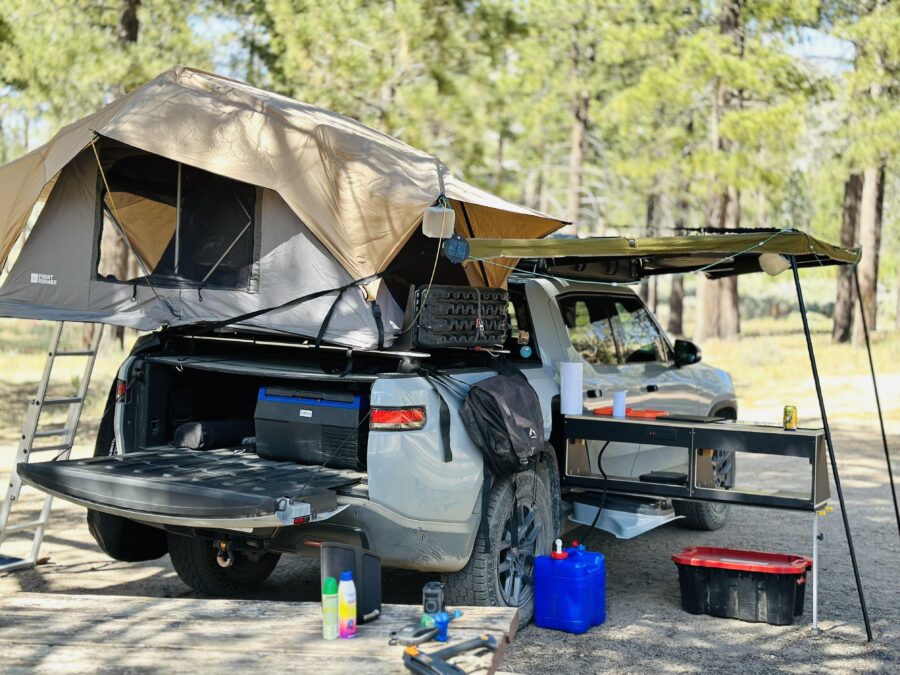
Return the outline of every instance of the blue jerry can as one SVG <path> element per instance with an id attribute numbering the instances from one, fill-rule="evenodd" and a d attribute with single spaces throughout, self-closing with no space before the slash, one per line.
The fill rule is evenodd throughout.
<path id="1" fill-rule="evenodd" d="M 581 545 L 563 550 L 561 540 L 556 539 L 556 550 L 549 555 L 536 557 L 534 565 L 534 621 L 537 626 L 579 634 L 605 621 L 605 560 L 602 554 L 588 551 Z"/>

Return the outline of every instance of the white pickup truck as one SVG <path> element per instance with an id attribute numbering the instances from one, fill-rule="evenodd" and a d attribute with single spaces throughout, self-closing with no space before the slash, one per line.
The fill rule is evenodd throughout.
<path id="1" fill-rule="evenodd" d="M 495 483 L 482 501 L 483 460 L 460 420 L 459 409 L 466 385 L 495 374 L 489 353 L 468 350 L 362 351 L 323 347 L 240 330 L 204 335 L 164 330 L 142 338 L 120 369 L 101 424 L 94 459 L 19 465 L 24 481 L 89 509 L 89 526 L 102 550 L 118 560 L 138 561 L 169 555 L 179 576 L 194 589 L 209 594 L 236 594 L 265 582 L 282 553 L 316 555 L 316 541 L 342 541 L 363 546 L 380 555 L 385 566 L 441 572 L 450 603 L 520 606 L 528 617 L 533 595 L 528 583 L 533 556 L 548 552 L 555 537 L 572 523 L 573 507 L 586 493 L 568 484 L 559 402 L 559 362 L 583 360 L 586 408 L 612 405 L 612 392 L 626 389 L 629 407 L 663 409 L 671 413 L 736 418 L 737 404 L 729 375 L 700 362 L 700 351 L 687 340 L 672 343 L 634 292 L 620 286 L 511 277 L 509 285 L 511 335 L 505 346 L 540 398 L 546 435 L 555 451 L 544 455 L 536 469 Z M 315 428 L 316 438 L 353 461 L 344 468 L 265 459 L 256 453 L 253 423 L 259 403 L 293 397 L 307 397 L 358 415 L 359 424 L 337 441 L 328 424 Z M 714 529 L 723 525 L 727 506 L 611 495 L 598 526 L 625 538 L 677 517 L 693 528 Z M 636 477 L 653 471 L 686 472 L 686 455 L 669 448 L 620 444 L 607 448 L 601 460 L 607 476 Z M 186 422 L 207 420 L 244 421 L 247 437 L 217 445 L 214 439 L 189 449 L 175 441 L 175 431 Z M 724 454 L 714 460 L 717 479 L 727 486 L 734 481 L 734 459 Z M 449 406 L 451 454 L 443 446 L 439 412 L 442 397 Z M 457 385 L 436 391 L 433 381 L 421 374 L 423 365 Z M 518 508 L 518 527 L 510 528 L 514 508 Z M 594 467 L 599 448 L 588 445 Z"/>

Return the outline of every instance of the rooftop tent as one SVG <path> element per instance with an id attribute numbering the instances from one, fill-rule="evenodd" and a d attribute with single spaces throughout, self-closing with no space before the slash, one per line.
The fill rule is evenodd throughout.
<path id="1" fill-rule="evenodd" d="M 631 281 L 660 274 L 704 272 L 710 279 L 762 271 L 764 265 L 774 256 L 795 257 L 798 267 L 856 264 L 860 254 L 859 250 L 834 246 L 797 230 L 771 230 L 735 233 L 722 233 L 650 238 L 597 237 L 584 239 L 570 238 L 526 239 L 471 239 L 468 263 L 479 262 L 488 265 L 504 265 L 503 260 L 522 258 L 531 259 L 523 264 L 528 269 L 568 278 L 606 281 Z"/>
<path id="2" fill-rule="evenodd" d="M 348 118 L 225 78 L 179 66 L 88 117 L 61 130 L 48 144 L 0 169 L 0 264 L 5 261 L 39 198 L 47 200 L 0 291 L 0 316 L 104 322 L 144 329 L 226 319 L 281 305 L 309 294 L 323 294 L 302 304 L 258 315 L 244 325 L 315 337 L 333 307 L 323 339 L 360 348 L 377 344 L 380 335 L 372 306 L 380 307 L 387 343 L 398 329 L 402 313 L 380 278 L 400 254 L 407 255 L 426 208 L 445 195 L 457 212 L 456 230 L 467 237 L 543 236 L 563 225 L 560 221 L 495 197 L 460 181 L 437 159 Z M 126 240 L 131 263 L 125 279 L 101 256 L 103 236 Z M 464 272 L 471 283 L 501 285 L 509 271 L 502 268 L 483 274 L 472 265 Z"/>

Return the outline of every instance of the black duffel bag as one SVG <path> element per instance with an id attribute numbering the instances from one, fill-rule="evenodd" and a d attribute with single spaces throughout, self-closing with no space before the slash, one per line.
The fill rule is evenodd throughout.
<path id="1" fill-rule="evenodd" d="M 481 451 L 492 474 L 496 477 L 508 476 L 532 468 L 538 455 L 545 449 L 545 444 L 542 412 L 537 394 L 520 371 L 509 363 L 501 373 L 472 385 L 460 409 L 460 415 L 469 435 Z"/>
<path id="2" fill-rule="evenodd" d="M 204 421 L 194 421 L 183 423 L 175 429 L 172 443 L 176 447 L 198 450 L 204 450 L 242 445 L 245 439 L 254 435 L 254 423 L 252 419 L 235 419 Z"/>

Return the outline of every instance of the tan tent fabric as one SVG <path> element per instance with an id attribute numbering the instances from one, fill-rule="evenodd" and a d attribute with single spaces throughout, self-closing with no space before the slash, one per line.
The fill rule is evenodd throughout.
<path id="1" fill-rule="evenodd" d="M 254 247 L 246 279 L 201 287 L 196 276 L 180 279 L 165 272 L 151 289 L 140 270 L 132 270 L 139 276 L 131 283 L 110 277 L 98 258 L 100 237 L 105 234 L 116 236 L 111 227 L 103 229 L 97 219 L 100 194 L 96 159 L 91 148 L 85 148 L 59 172 L 53 189 L 0 288 L 0 316 L 42 320 L 95 322 L 134 328 L 143 331 L 215 322 L 268 308 L 276 308 L 303 296 L 325 293 L 306 302 L 265 313 L 241 323 L 241 329 L 315 338 L 321 333 L 326 315 L 332 315 L 322 336 L 325 341 L 355 348 L 376 348 L 383 330 L 384 344 L 389 346 L 402 326 L 403 312 L 385 287 L 372 304 L 361 288 L 348 288 L 340 297 L 329 289 L 344 288 L 354 280 L 274 190 L 257 190 L 253 233 Z M 131 241 L 149 258 L 157 256 L 164 242 L 151 242 L 149 232 L 144 240 L 142 227 L 153 224 L 146 218 L 143 225 L 120 214 L 127 230 L 132 230 Z M 188 236 L 191 253 L 205 244 Z M 373 313 L 378 306 L 382 320 L 380 329 Z M 169 242 L 170 234 L 163 229 L 161 238 Z"/>
<path id="2" fill-rule="evenodd" d="M 451 202 L 456 215 L 456 232 L 467 238 L 474 236 L 489 238 L 502 236 L 499 232 L 530 229 L 537 232 L 535 236 L 542 237 L 556 230 L 558 223 L 547 229 L 547 222 L 533 216 L 504 212 L 478 204 L 455 201 Z M 493 265 L 466 264 L 466 272 L 471 284 L 480 286 L 499 287 L 504 286 L 511 267 L 515 266 L 517 258 L 505 257 L 493 261 Z"/>
<path id="3" fill-rule="evenodd" d="M 0 169 L 0 263 L 4 262 L 43 189 L 66 164 L 98 134 L 189 165 L 276 191 L 355 280 L 382 271 L 416 228 L 425 209 L 443 193 L 452 200 L 471 204 L 474 236 L 539 238 L 563 225 L 561 221 L 503 200 L 459 181 L 438 159 L 348 118 L 226 78 L 180 66 L 165 73 L 102 110 L 61 130 L 48 144 Z"/>

